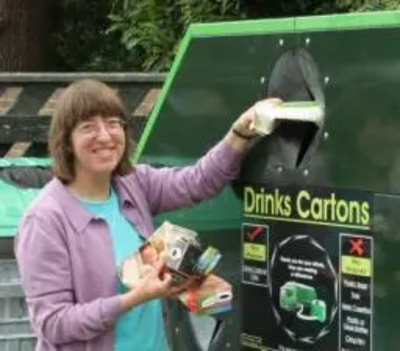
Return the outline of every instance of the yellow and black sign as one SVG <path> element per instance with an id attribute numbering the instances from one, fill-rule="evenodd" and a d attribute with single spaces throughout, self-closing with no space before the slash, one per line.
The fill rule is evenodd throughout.
<path id="1" fill-rule="evenodd" d="M 249 218 L 264 219 L 271 219 L 295 222 L 347 227 L 352 228 L 369 229 L 370 225 L 372 208 L 370 203 L 366 197 L 359 196 L 349 197 L 349 194 L 344 195 L 337 191 L 326 189 L 299 189 L 295 191 L 289 188 L 267 188 L 260 186 L 244 186 L 244 216 Z"/>
<path id="2" fill-rule="evenodd" d="M 367 192 L 312 187 L 306 188 L 248 184 L 244 189 L 242 236 L 242 295 L 241 306 L 243 310 L 241 342 L 243 350 L 342 350 L 371 351 L 374 319 L 373 308 L 374 260 L 373 256 L 374 238 L 371 231 L 371 220 L 373 212 L 373 197 Z"/>
<path id="3" fill-rule="evenodd" d="M 263 286 L 266 286 L 267 282 L 268 254 L 269 250 L 268 245 L 268 239 L 269 231 L 268 226 L 262 225 L 243 223 L 242 228 L 242 281 L 248 284 Z"/>

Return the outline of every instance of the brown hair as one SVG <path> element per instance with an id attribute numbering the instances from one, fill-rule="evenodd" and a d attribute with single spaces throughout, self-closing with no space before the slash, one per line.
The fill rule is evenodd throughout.
<path id="1" fill-rule="evenodd" d="M 115 170 L 115 173 L 122 175 L 129 173 L 132 169 L 132 165 L 130 158 L 134 146 L 130 134 L 129 125 L 123 104 L 117 93 L 110 87 L 104 83 L 93 79 L 85 79 L 74 82 L 68 86 L 57 101 L 56 109 L 51 121 L 49 136 L 49 151 L 52 158 L 53 173 L 63 181 L 68 183 L 74 180 L 75 176 L 74 159 L 73 150 L 71 140 L 71 134 L 78 123 L 98 115 L 106 117 L 111 116 L 120 116 L 125 123 L 124 129 L 125 133 L 126 145 L 124 153 L 120 161 Z"/>

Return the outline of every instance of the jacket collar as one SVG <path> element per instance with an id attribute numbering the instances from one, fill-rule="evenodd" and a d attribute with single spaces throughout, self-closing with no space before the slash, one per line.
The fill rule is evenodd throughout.
<path id="1" fill-rule="evenodd" d="M 61 205 L 64 214 L 78 233 L 82 233 L 90 222 L 100 219 L 99 217 L 89 212 L 81 202 L 70 192 L 65 184 L 58 178 L 54 176 L 49 185 L 52 193 L 56 196 L 58 201 Z M 134 202 L 124 186 L 124 181 L 121 176 L 116 176 L 113 180 L 113 185 L 118 195 L 121 208 L 135 206 Z"/>

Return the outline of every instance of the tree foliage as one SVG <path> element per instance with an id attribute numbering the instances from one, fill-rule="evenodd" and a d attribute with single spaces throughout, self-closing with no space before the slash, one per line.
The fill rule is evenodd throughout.
<path id="1" fill-rule="evenodd" d="M 373 11 L 396 10 L 400 9 L 400 0 L 338 0 L 338 4 L 343 8 L 346 8 L 347 11 L 364 12 Z"/>
<path id="2" fill-rule="evenodd" d="M 58 69 L 70 71 L 106 71 L 110 70 L 117 71 L 127 68 L 130 64 L 133 68 L 137 64 L 134 59 L 132 53 L 127 50 L 125 46 L 121 45 L 119 35 L 107 33 L 110 23 L 108 16 L 112 9 L 112 0 L 63 0 L 60 15 L 61 20 L 55 34 L 54 39 L 60 61 Z"/>
<path id="3" fill-rule="evenodd" d="M 400 9 L 400 2 L 396 0 L 256 0 L 249 1 L 242 0 L 64 0 L 62 21 L 56 36 L 56 43 L 64 68 L 68 70 L 109 70 L 168 71 L 180 41 L 189 25 L 193 23 L 198 23 L 263 18 L 268 18 L 361 11 L 391 10 Z"/>
<path id="4" fill-rule="evenodd" d="M 145 70 L 164 70 L 168 68 L 176 51 L 180 38 L 190 24 L 196 22 L 211 22 L 241 18 L 239 0 L 222 0 L 204 1 L 182 0 L 115 0 L 112 12 L 108 17 L 112 23 L 107 33 L 116 33 L 121 37 L 121 42 L 129 52 L 135 52 L 138 59 L 141 63 L 141 67 Z"/>

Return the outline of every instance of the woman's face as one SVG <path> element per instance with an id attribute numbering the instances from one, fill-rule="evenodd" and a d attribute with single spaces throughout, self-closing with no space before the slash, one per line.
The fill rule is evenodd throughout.
<path id="1" fill-rule="evenodd" d="M 73 131 L 71 136 L 71 140 L 75 159 L 75 169 L 77 177 L 83 173 L 90 175 L 110 175 L 115 169 L 119 163 L 123 155 L 125 148 L 125 135 L 123 125 L 123 121 L 118 117 L 109 117 L 95 116 L 85 121 L 79 122 Z"/>

